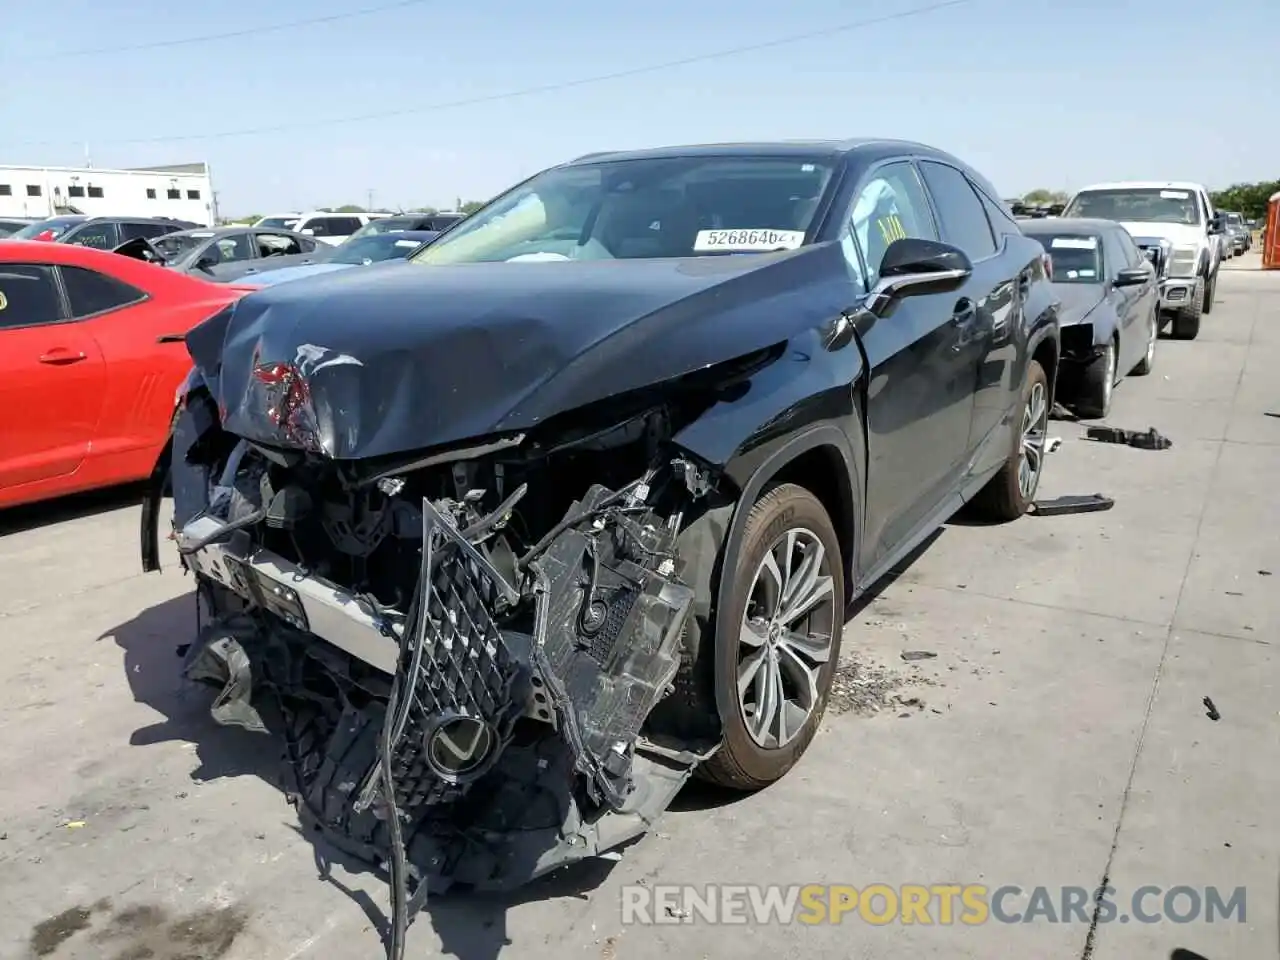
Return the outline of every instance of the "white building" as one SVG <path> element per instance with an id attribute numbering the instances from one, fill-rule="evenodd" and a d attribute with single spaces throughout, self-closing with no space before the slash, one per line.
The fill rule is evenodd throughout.
<path id="1" fill-rule="evenodd" d="M 165 216 L 212 226 L 216 221 L 216 207 L 208 165 L 201 162 L 167 166 L 117 170 L 85 168 L 12 166 L 0 165 L 0 216 L 42 218 L 62 213 L 127 216 Z"/>

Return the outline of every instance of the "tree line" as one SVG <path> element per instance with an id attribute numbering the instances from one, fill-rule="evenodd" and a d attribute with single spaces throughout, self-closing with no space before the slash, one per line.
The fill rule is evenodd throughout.
<path id="1" fill-rule="evenodd" d="M 1247 184 L 1237 184 L 1220 191 L 1211 192 L 1211 199 L 1216 208 L 1240 213 L 1246 219 L 1264 220 L 1270 197 L 1280 192 L 1280 179 Z"/>

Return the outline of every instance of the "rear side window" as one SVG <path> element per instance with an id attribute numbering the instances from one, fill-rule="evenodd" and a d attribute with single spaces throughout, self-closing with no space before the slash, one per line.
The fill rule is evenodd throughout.
<path id="1" fill-rule="evenodd" d="M 88 223 L 69 235 L 64 242 L 101 249 L 110 250 L 120 245 L 120 241 L 116 223 L 108 221 Z"/>
<path id="2" fill-rule="evenodd" d="M 139 238 L 152 239 L 174 231 L 166 225 L 157 223 L 129 222 L 120 223 L 121 242 Z"/>
<path id="3" fill-rule="evenodd" d="M 72 315 L 78 319 L 121 308 L 141 301 L 146 298 L 146 293 L 100 272 L 78 267 L 64 266 L 60 268 Z"/>
<path id="4" fill-rule="evenodd" d="M 983 203 L 966 177 L 953 167 L 923 160 L 920 165 L 923 178 L 932 196 L 939 215 L 942 239 L 961 249 L 971 258 L 976 260 L 993 255 L 996 250 L 995 242 Z"/>
<path id="5" fill-rule="evenodd" d="M 263 258 L 272 256 L 295 255 L 303 252 L 299 240 L 286 235 L 272 234 L 259 234 L 257 238 L 258 256 Z"/>
<path id="6" fill-rule="evenodd" d="M 0 263 L 0 329 L 52 323 L 63 319 L 61 304 L 56 283 L 51 268 L 39 265 L 11 264 Z"/>

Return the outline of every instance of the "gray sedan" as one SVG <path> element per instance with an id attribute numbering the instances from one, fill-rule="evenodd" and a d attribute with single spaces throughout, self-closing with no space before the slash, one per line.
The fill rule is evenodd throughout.
<path id="1" fill-rule="evenodd" d="M 152 239 L 149 244 L 166 266 L 217 281 L 231 281 L 262 270 L 314 262 L 327 256 L 331 252 L 313 238 L 288 231 L 266 228 L 228 227 L 181 231 Z"/>

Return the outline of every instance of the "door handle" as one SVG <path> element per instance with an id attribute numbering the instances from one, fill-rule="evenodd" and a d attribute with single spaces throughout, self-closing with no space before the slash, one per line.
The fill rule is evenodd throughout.
<path id="1" fill-rule="evenodd" d="M 38 359 L 40 363 L 52 365 L 66 365 L 78 362 L 87 359 L 87 355 L 83 351 L 78 353 L 72 353 L 62 348 L 58 348 L 41 355 Z"/>
<path id="2" fill-rule="evenodd" d="M 163 334 L 157 337 L 157 343 L 162 344 L 185 342 L 185 334 L 171 333 L 169 334 Z"/>

